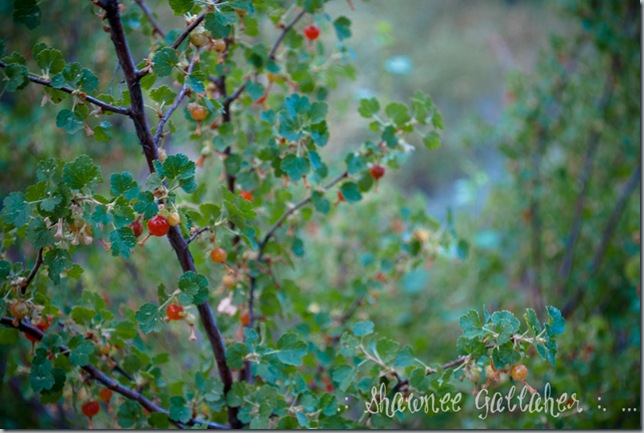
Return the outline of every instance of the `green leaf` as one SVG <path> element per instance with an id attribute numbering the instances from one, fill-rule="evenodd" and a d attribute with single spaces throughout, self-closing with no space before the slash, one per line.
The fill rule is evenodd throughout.
<path id="1" fill-rule="evenodd" d="M 167 415 L 161 412 L 155 412 L 150 414 L 148 418 L 148 422 L 150 426 L 156 429 L 163 429 L 165 430 L 170 428 L 170 422 Z"/>
<path id="2" fill-rule="evenodd" d="M 125 259 L 129 258 L 131 251 L 136 246 L 136 238 L 131 227 L 127 226 L 123 226 L 118 229 L 113 231 L 110 233 L 111 251 L 113 256 L 122 255 Z"/>
<path id="3" fill-rule="evenodd" d="M 77 323 L 81 325 L 85 325 L 89 324 L 94 317 L 96 317 L 96 311 L 92 309 L 77 305 L 72 308 L 71 314 L 71 318 Z"/>
<path id="4" fill-rule="evenodd" d="M 227 347 L 226 354 L 226 359 L 230 368 L 235 369 L 239 369 L 243 366 L 244 362 L 244 358 L 249 352 L 247 345 L 242 343 L 234 343 Z"/>
<path id="5" fill-rule="evenodd" d="M 66 63 L 60 51 L 52 48 L 48 48 L 40 51 L 38 53 L 35 57 L 37 63 L 41 70 L 45 72 L 47 75 L 60 73 L 66 65 Z"/>
<path id="6" fill-rule="evenodd" d="M 277 347 L 279 351 L 277 354 L 278 359 L 285 364 L 289 365 L 298 366 L 302 365 L 302 357 L 307 354 L 307 345 L 303 342 L 298 334 L 291 332 L 282 335 L 277 342 Z"/>
<path id="7" fill-rule="evenodd" d="M 460 336 L 457 340 L 457 350 L 460 355 L 471 355 L 475 359 L 479 358 L 487 353 L 487 349 L 485 344 L 482 339 L 478 338 L 468 338 L 464 336 Z"/>
<path id="8" fill-rule="evenodd" d="M 378 99 L 373 97 L 368 99 L 360 99 L 360 105 L 358 111 L 361 116 L 366 118 L 370 118 L 377 114 L 380 109 L 380 105 Z"/>
<path id="9" fill-rule="evenodd" d="M 191 304 L 199 305 L 207 301 L 208 297 L 208 282 L 205 276 L 192 271 L 188 271 L 181 276 L 178 283 L 178 287 L 182 292 L 179 297 L 180 302 L 184 304 Z"/>
<path id="10" fill-rule="evenodd" d="M 307 429 L 310 427 L 310 421 L 309 419 L 304 413 L 300 412 L 296 412 L 296 417 L 300 426 L 303 427 Z"/>
<path id="11" fill-rule="evenodd" d="M 57 286 L 60 282 L 60 274 L 64 272 L 65 269 L 73 265 L 72 259 L 68 251 L 56 248 L 43 253 L 43 263 L 50 268 L 48 273 L 50 280 Z"/>
<path id="12" fill-rule="evenodd" d="M 177 94 L 166 85 L 163 85 L 150 91 L 150 97 L 156 102 L 160 104 L 171 104 L 176 98 Z"/>
<path id="13" fill-rule="evenodd" d="M 143 305 L 135 314 L 135 318 L 139 324 L 141 329 L 144 334 L 147 334 L 151 332 L 157 332 L 162 329 L 163 321 L 163 317 L 161 312 L 157 306 L 153 304 L 148 304 Z"/>
<path id="14" fill-rule="evenodd" d="M 29 82 L 28 75 L 28 71 L 26 66 L 16 63 L 12 63 L 2 70 L 8 79 L 5 82 L 4 88 L 9 92 L 13 92 L 25 88 Z"/>
<path id="15" fill-rule="evenodd" d="M 60 128 L 65 130 L 69 135 L 74 134 L 79 131 L 83 129 L 84 123 L 81 117 L 76 113 L 68 109 L 62 109 L 58 114 L 56 120 L 56 126 Z"/>
<path id="16" fill-rule="evenodd" d="M 32 244 L 33 248 L 42 248 L 49 245 L 53 245 L 56 241 L 52 232 L 46 225 L 44 219 L 40 218 L 35 218 L 30 220 L 26 233 L 27 238 Z"/>
<path id="17" fill-rule="evenodd" d="M 376 343 L 376 349 L 381 358 L 383 362 L 388 363 L 392 361 L 395 357 L 400 347 L 399 343 L 385 337 L 381 337 Z"/>
<path id="18" fill-rule="evenodd" d="M 5 280 L 10 276 L 11 272 L 11 265 L 8 261 L 4 260 L 0 260 L 0 282 L 1 282 Z"/>
<path id="19" fill-rule="evenodd" d="M 463 330 L 463 335 L 468 338 L 479 337 L 485 334 L 484 330 L 482 329 L 482 325 L 480 317 L 477 311 L 471 309 L 468 313 L 460 317 L 459 322 L 460 325 Z"/>
<path id="20" fill-rule="evenodd" d="M 508 365 L 512 365 L 517 363 L 521 358 L 521 354 L 515 350 L 514 350 L 512 342 L 508 342 L 504 344 L 495 348 L 492 352 L 492 358 L 496 368 L 503 368 Z"/>
<path id="21" fill-rule="evenodd" d="M 550 317 L 550 321 L 546 328 L 548 334 L 552 336 L 563 334 L 565 330 L 566 321 L 558 308 L 551 306 L 546 306 L 547 310 Z"/>
<path id="22" fill-rule="evenodd" d="M 175 15 L 182 15 L 186 13 L 191 11 L 194 6 L 194 0 L 169 0 L 170 7 L 171 7 Z"/>
<path id="23" fill-rule="evenodd" d="M 139 187 L 137 183 L 129 172 L 125 172 L 119 173 L 115 173 L 111 175 L 110 180 L 111 186 L 110 190 L 113 196 L 123 195 L 126 199 L 132 200 L 138 197 L 139 193 Z"/>
<path id="24" fill-rule="evenodd" d="M 333 23 L 338 39 L 342 41 L 351 37 L 351 32 L 350 28 L 351 22 L 347 17 L 342 16 L 337 18 Z"/>
<path id="25" fill-rule="evenodd" d="M 69 341 L 68 345 L 71 351 L 69 358 L 72 363 L 77 366 L 83 366 L 89 364 L 90 360 L 90 355 L 94 353 L 95 345 L 90 341 L 86 339 L 81 335 L 76 335 Z"/>
<path id="26" fill-rule="evenodd" d="M 40 24 L 41 18 L 41 11 L 36 0 L 14 0 L 13 5 L 13 22 L 26 25 L 27 28 L 32 29 L 36 28 Z"/>
<path id="27" fill-rule="evenodd" d="M 389 148 L 395 148 L 398 144 L 398 138 L 396 135 L 397 131 L 395 127 L 389 125 L 383 129 L 381 136 L 382 140 L 386 143 Z"/>
<path id="28" fill-rule="evenodd" d="M 49 359 L 47 349 L 39 348 L 35 350 L 35 355 L 32 361 L 32 366 L 29 378 L 31 386 L 34 392 L 40 393 L 40 392 L 51 389 L 55 383 L 55 378 L 52 371 L 52 365 Z"/>
<path id="29" fill-rule="evenodd" d="M 180 396 L 174 396 L 170 398 L 169 418 L 173 420 L 184 423 L 190 420 L 192 412 L 190 408 L 186 405 L 186 401 L 184 397 Z"/>
<path id="30" fill-rule="evenodd" d="M 502 345 L 508 342 L 515 333 L 519 330 L 520 322 L 510 311 L 505 310 L 494 312 L 491 317 L 493 325 L 494 324 L 499 335 L 497 339 L 498 344 Z"/>
<path id="31" fill-rule="evenodd" d="M 31 214 L 31 209 L 26 201 L 24 193 L 20 192 L 13 192 L 4 198 L 2 212 L 0 212 L 0 216 L 5 223 L 13 225 L 16 227 L 20 227 L 26 224 Z"/>
<path id="32" fill-rule="evenodd" d="M 300 257 L 304 256 L 305 252 L 304 248 L 304 244 L 302 240 L 298 237 L 294 237 L 292 241 L 291 249 L 295 256 Z"/>
<path id="33" fill-rule="evenodd" d="M 323 192 L 315 191 L 312 195 L 312 201 L 316 210 L 321 213 L 326 214 L 330 211 L 330 202 L 325 198 Z"/>
<path id="34" fill-rule="evenodd" d="M 358 173 L 365 169 L 366 165 L 365 159 L 361 155 L 354 153 L 349 153 L 345 159 L 345 163 L 347 164 L 347 170 L 349 174 L 353 175 Z"/>
<path id="35" fill-rule="evenodd" d="M 350 182 L 345 182 L 341 187 L 341 192 L 346 201 L 352 203 L 360 201 L 362 199 L 362 195 L 360 192 L 359 187 L 356 183 Z"/>
<path id="36" fill-rule="evenodd" d="M 104 182 L 99 169 L 93 162 L 89 156 L 85 155 L 81 155 L 71 162 L 65 164 L 63 172 L 63 181 L 72 189 L 79 190 L 85 187 L 92 187 L 99 183 Z"/>
<path id="37" fill-rule="evenodd" d="M 154 73 L 160 77 L 169 76 L 172 72 L 174 67 L 179 61 L 178 55 L 174 49 L 167 47 L 158 50 L 155 54 L 153 58 L 154 66 Z"/>
<path id="38" fill-rule="evenodd" d="M 119 407 L 117 414 L 117 419 L 118 425 L 122 428 L 129 428 L 135 426 L 139 420 L 143 419 L 143 413 L 139 404 L 140 403 L 130 400 L 125 400 Z"/>
<path id="39" fill-rule="evenodd" d="M 287 155 L 281 162 L 280 167 L 282 171 L 284 171 L 293 182 L 297 182 L 310 171 L 310 166 L 308 158 L 302 157 L 298 157 L 294 155 Z"/>
<path id="40" fill-rule="evenodd" d="M 374 331 L 374 323 L 370 321 L 366 321 L 364 322 L 359 322 L 354 325 L 353 329 L 353 333 L 358 337 L 363 337 L 372 334 Z"/>
<path id="41" fill-rule="evenodd" d="M 142 214 L 145 219 L 149 219 L 153 217 L 158 213 L 159 209 L 154 196 L 152 192 L 146 191 L 139 193 L 138 200 L 133 207 L 137 213 Z"/>
<path id="42" fill-rule="evenodd" d="M 355 369 L 347 365 L 339 365 L 332 370 L 332 380 L 341 391 L 346 391 L 351 385 L 355 380 L 355 376 L 356 372 Z"/>
<path id="43" fill-rule="evenodd" d="M 434 131 L 432 131 L 423 136 L 423 142 L 426 147 L 431 150 L 439 148 L 441 144 L 441 135 Z"/>
<path id="44" fill-rule="evenodd" d="M 231 34 L 232 26 L 237 20 L 237 15 L 233 12 L 228 12 L 220 11 L 217 13 L 209 13 L 205 15 L 204 26 L 211 34 L 214 39 L 220 39 L 228 37 Z"/>
<path id="45" fill-rule="evenodd" d="M 408 367 L 414 365 L 415 361 L 415 357 L 413 351 L 411 347 L 407 345 L 401 350 L 397 353 L 395 358 L 394 367 Z"/>
<path id="46" fill-rule="evenodd" d="M 537 334 L 542 331 L 542 326 L 538 318 L 534 309 L 530 308 L 529 307 L 524 315 L 524 318 L 528 326 L 532 329 L 535 334 Z"/>
<path id="47" fill-rule="evenodd" d="M 408 109 L 406 105 L 399 103 L 393 102 L 388 104 L 385 110 L 387 115 L 397 126 L 401 126 L 411 120 Z"/>
<path id="48" fill-rule="evenodd" d="M 194 179 L 195 169 L 195 163 L 189 159 L 186 155 L 180 154 L 175 154 L 167 157 L 162 166 L 162 170 L 159 176 L 164 177 L 169 181 L 167 182 L 177 181 L 179 185 L 185 192 L 190 193 L 196 189 L 196 184 Z"/>

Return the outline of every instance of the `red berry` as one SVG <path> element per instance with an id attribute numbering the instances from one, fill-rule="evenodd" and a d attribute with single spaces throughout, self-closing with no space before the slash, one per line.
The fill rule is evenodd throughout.
<path id="1" fill-rule="evenodd" d="M 370 173 L 373 178 L 377 180 L 384 176 L 385 172 L 385 168 L 379 165 L 374 165 L 371 169 Z"/>
<path id="2" fill-rule="evenodd" d="M 184 309 L 182 305 L 176 304 L 171 304 L 167 306 L 166 311 L 167 316 L 172 320 L 180 320 L 184 319 Z"/>
<path id="3" fill-rule="evenodd" d="M 220 248 L 216 248 L 210 252 L 210 257 L 213 262 L 219 264 L 224 263 L 226 259 L 227 255 L 226 251 L 224 249 Z"/>
<path id="4" fill-rule="evenodd" d="M 99 413 L 100 409 L 99 403 L 95 401 L 87 401 L 81 408 L 82 413 L 89 418 L 91 418 L 95 416 Z"/>
<path id="5" fill-rule="evenodd" d="M 169 230 L 169 224 L 167 220 L 163 217 L 158 215 L 148 221 L 147 226 L 148 224 L 148 229 L 151 234 L 155 236 L 163 236 L 167 234 Z"/>
<path id="6" fill-rule="evenodd" d="M 11 304 L 10 309 L 12 316 L 17 319 L 21 319 L 25 317 L 29 314 L 29 308 L 27 304 L 25 302 L 21 301 L 16 301 Z"/>
<path id="7" fill-rule="evenodd" d="M 130 227 L 133 231 L 136 238 L 137 236 L 137 238 L 141 236 L 143 232 L 143 227 L 139 219 L 130 224 Z"/>
<path id="8" fill-rule="evenodd" d="M 312 24 L 305 27 L 304 32 L 305 37 L 311 41 L 315 40 L 319 37 L 320 33 L 320 31 L 319 27 L 313 24 Z"/>
<path id="9" fill-rule="evenodd" d="M 244 199 L 248 201 L 252 201 L 253 199 L 253 197 L 252 192 L 243 190 L 242 191 L 241 189 L 240 194 Z"/>
<path id="10" fill-rule="evenodd" d="M 250 316 L 248 312 L 246 312 L 240 316 L 240 320 L 241 322 L 244 327 L 248 327 L 250 323 Z"/>
<path id="11" fill-rule="evenodd" d="M 337 194 L 338 201 L 341 202 L 345 201 L 345 198 L 341 191 L 338 191 Z"/>
<path id="12" fill-rule="evenodd" d="M 44 332 L 51 326 L 53 317 L 54 316 L 48 315 L 45 317 L 42 316 L 36 320 L 32 324 L 38 329 L 43 332 Z M 33 343 L 40 341 L 35 337 L 34 337 L 29 334 L 25 334 L 26 338 Z"/>
<path id="13" fill-rule="evenodd" d="M 107 388 L 102 388 L 100 392 L 99 393 L 99 398 L 104 401 L 107 402 L 112 398 L 113 393 L 111 389 Z"/>

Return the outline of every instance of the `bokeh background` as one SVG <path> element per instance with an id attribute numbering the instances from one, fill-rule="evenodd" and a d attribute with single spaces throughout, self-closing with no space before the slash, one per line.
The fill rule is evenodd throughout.
<path id="1" fill-rule="evenodd" d="M 340 208 L 323 227 L 313 219 L 304 227 L 306 254 L 293 267 L 279 270 L 278 278 L 295 280 L 306 296 L 291 308 L 304 315 L 344 304 L 343 289 L 356 274 L 373 271 L 373 254 L 353 254 L 356 246 L 376 252 L 387 247 L 387 236 L 409 222 L 409 215 L 423 210 L 437 221 L 437 231 L 453 231 L 461 241 L 441 251 L 434 260 L 410 270 L 402 279 L 388 282 L 379 294 L 370 297 L 370 315 L 357 310 L 355 319 L 374 320 L 378 332 L 410 346 L 430 364 L 455 359 L 459 316 L 471 308 L 508 309 L 518 314 L 526 307 L 553 305 L 563 309 L 581 293 L 569 312 L 567 330 L 560 342 L 558 364 L 553 368 L 535 356 L 529 365 L 535 388 L 551 382 L 556 393 L 576 391 L 586 412 L 558 419 L 526 414 L 504 414 L 482 422 L 471 404 L 460 415 L 418 416 L 399 422 L 402 428 L 603 428 L 640 428 L 640 203 L 639 174 L 634 186 L 628 179 L 640 167 L 640 8 L 637 2 L 514 0 L 450 0 L 358 1 L 332 1 L 325 7 L 330 17 L 350 16 L 353 34 L 346 53 L 357 66 L 354 80 L 341 80 L 330 98 L 331 139 L 323 154 L 330 161 L 338 161 L 369 136 L 365 123 L 356 112 L 360 98 L 376 95 L 386 100 L 408 100 L 418 88 L 429 94 L 444 117 L 445 131 L 440 149 L 430 151 L 413 142 L 418 148 L 398 172 L 389 171 L 377 195 L 371 195 L 359 206 Z M 40 90 L 32 86 L 27 92 L 0 94 L 0 198 L 31 185 L 38 160 L 55 155 L 66 160 L 86 151 L 105 168 L 104 174 L 127 169 L 142 179 L 146 178 L 137 142 L 127 128 L 114 118 L 112 142 L 88 147 L 83 133 L 71 137 L 55 126 L 55 110 L 41 104 Z M 47 6 L 52 14 L 38 32 L 29 32 L 11 22 L 11 1 L 0 1 L 0 36 L 12 51 L 27 53 L 35 42 L 46 42 L 59 48 L 68 58 L 89 65 L 115 93 L 121 85 L 108 38 L 83 17 L 92 9 L 85 1 L 60 1 Z M 115 291 L 108 302 L 135 308 L 159 279 L 178 278 L 178 270 L 161 266 L 171 252 L 158 248 L 124 262 L 89 253 L 82 257 L 86 270 L 77 287 L 60 294 L 61 305 L 79 295 L 80 288 L 127 287 L 128 291 Z M 25 343 L 1 330 L 0 373 L 5 373 L 0 390 L 0 424 L 7 428 L 65 426 L 74 415 L 43 407 L 19 379 L 4 379 L 21 368 L 8 352 Z M 201 146 L 178 133 L 167 148 L 197 157 Z M 151 337 L 162 351 L 186 347 L 185 339 L 170 333 Z M 580 225 L 570 274 L 562 278 L 561 265 L 567 255 L 572 227 Z M 178 24 L 167 7 L 159 7 L 159 21 L 169 28 Z M 169 382 L 191 366 L 188 356 L 167 373 Z M 34 256 L 27 245 L 22 252 L 7 251 L 15 261 Z M 268 24 L 261 33 L 272 41 L 276 31 Z M 608 81 L 613 83 L 607 103 L 601 101 Z M 40 415 L 15 417 L 21 407 Z M 638 415 L 624 413 L 621 408 L 638 408 Z M 329 44 L 337 43 L 331 32 L 324 32 Z M 132 21 L 132 39 L 137 38 L 138 24 Z M 596 409 L 600 396 L 609 410 Z M 137 57 L 147 56 L 139 47 L 134 43 Z M 331 24 L 318 17 L 323 30 Z M 203 266 L 203 257 L 196 257 L 197 266 Z M 223 319 L 222 329 L 234 326 Z M 466 393 L 472 387 L 456 384 Z"/>

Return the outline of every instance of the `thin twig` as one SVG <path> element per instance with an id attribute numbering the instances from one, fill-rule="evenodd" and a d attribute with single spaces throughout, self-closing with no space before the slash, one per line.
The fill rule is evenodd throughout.
<path id="1" fill-rule="evenodd" d="M 165 39 L 165 33 L 149 8 L 145 1 L 146 0 L 135 0 L 138 6 L 139 6 L 150 22 L 153 28 L 153 34 L 156 33 Z"/>
<path id="2" fill-rule="evenodd" d="M 204 19 L 206 14 L 205 10 L 199 14 L 192 23 L 190 23 L 171 45 L 171 48 L 177 49 L 182 42 L 186 39 L 195 28 L 199 26 Z M 219 1 L 215 2 L 219 4 Z"/>
<path id="3" fill-rule="evenodd" d="M 22 283 L 21 288 L 21 292 L 23 296 L 25 294 L 28 287 L 31 283 L 35 277 L 39 269 L 43 262 L 43 258 L 42 256 L 43 252 L 43 248 L 39 248 L 37 255 L 37 258 L 31 271 L 26 280 Z"/>
<path id="4" fill-rule="evenodd" d="M 633 172 L 624 186 L 616 204 L 610 216 L 605 225 L 600 242 L 593 256 L 586 281 L 587 281 L 597 274 L 601 266 L 606 251 L 611 241 L 618 223 L 625 209 L 630 196 L 640 183 L 641 173 L 641 166 L 638 166 Z M 569 317 L 572 313 L 582 301 L 587 290 L 585 283 L 578 286 L 577 290 L 569 301 L 562 310 L 563 317 Z"/>
<path id="5" fill-rule="evenodd" d="M 249 80 L 245 80 L 233 93 L 226 98 L 225 105 L 230 106 L 232 102 L 239 98 L 239 97 L 245 89 L 247 85 L 248 81 Z"/>
<path id="6" fill-rule="evenodd" d="M 302 10 L 301 12 L 297 14 L 291 22 L 283 28 L 278 38 L 274 44 L 268 56 L 270 60 L 275 60 L 275 55 L 278 48 L 280 44 L 290 29 L 305 15 L 306 11 Z"/>
<path id="7" fill-rule="evenodd" d="M 111 105 L 97 98 L 87 95 L 67 86 L 63 86 L 59 88 L 53 87 L 50 80 L 41 78 L 29 73 L 28 78 L 31 82 L 55 89 L 79 97 L 81 100 L 86 101 L 102 109 L 102 110 L 124 115 L 129 115 L 130 113 L 128 108 Z M 5 68 L 8 66 L 5 62 L 0 61 L 0 67 Z"/>
<path id="8" fill-rule="evenodd" d="M 157 127 L 156 132 L 153 138 L 154 145 L 158 147 L 159 141 L 163 134 L 163 129 L 165 125 L 175 111 L 179 106 L 183 100 L 188 90 L 189 86 L 188 81 L 186 76 L 184 83 L 178 95 L 175 99 L 173 103 L 161 119 Z M 199 56 L 199 52 L 198 47 L 194 53 L 187 70 L 187 75 L 191 74 L 194 68 L 196 61 Z"/>
<path id="9" fill-rule="evenodd" d="M 211 228 L 207 226 L 197 230 L 186 240 L 186 243 L 189 244 L 193 241 L 204 232 L 207 231 L 211 231 Z"/>
<path id="10" fill-rule="evenodd" d="M 162 413 L 168 416 L 169 420 L 180 427 L 182 425 L 170 419 L 168 411 L 154 403 L 141 394 L 121 384 L 108 376 L 92 364 L 87 364 L 81 367 L 81 368 L 97 381 L 101 383 L 108 388 L 120 394 L 129 399 L 137 402 L 143 407 L 150 412 Z M 14 319 L 10 317 L 5 316 L 0 319 L 0 324 L 9 327 L 16 328 L 20 331 L 40 341 L 44 337 L 44 333 L 33 325 L 20 321 L 16 327 L 14 324 Z M 209 429 L 229 429 L 228 426 L 212 422 L 207 422 L 196 418 L 192 418 L 184 424 L 189 426 L 206 424 Z M 71 351 L 66 345 L 60 345 L 59 349 L 61 353 L 67 356 L 71 355 Z"/>

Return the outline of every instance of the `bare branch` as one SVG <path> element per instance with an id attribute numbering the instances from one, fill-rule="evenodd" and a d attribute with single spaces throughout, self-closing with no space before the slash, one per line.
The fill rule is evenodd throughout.
<path id="1" fill-rule="evenodd" d="M 291 22 L 283 28 L 278 38 L 274 44 L 268 56 L 270 60 L 275 60 L 275 55 L 278 48 L 280 44 L 288 32 L 305 14 L 305 10 L 303 10 L 297 14 Z"/>
<path id="2" fill-rule="evenodd" d="M 596 275 L 600 268 L 606 251 L 611 241 L 618 223 L 626 207 L 629 197 L 640 183 L 641 177 L 641 166 L 638 166 L 633 172 L 624 186 L 620 195 L 610 216 L 605 225 L 600 242 L 593 256 L 590 266 L 587 280 Z M 569 317 L 572 313 L 582 301 L 586 292 L 586 284 L 581 284 L 572 297 L 562 310 L 563 317 Z"/>
<path id="3" fill-rule="evenodd" d="M 82 100 L 90 103 L 106 111 L 129 116 L 130 112 L 128 108 L 111 105 L 101 100 L 91 96 L 79 93 L 78 91 L 70 87 L 66 86 L 58 88 L 52 86 L 50 80 L 44 79 L 36 76 L 30 73 L 28 78 L 31 82 L 55 89 L 76 96 Z M 5 68 L 8 66 L 5 62 L 0 61 L 0 67 Z"/>
<path id="4" fill-rule="evenodd" d="M 92 364 L 88 364 L 80 367 L 85 371 L 93 378 L 108 388 L 124 396 L 124 397 L 137 402 L 148 411 L 166 414 L 171 422 L 180 427 L 184 425 L 173 421 L 169 417 L 169 412 L 163 408 L 157 405 L 138 392 L 121 384 L 108 376 Z M 17 327 L 13 325 L 14 319 L 10 317 L 5 316 L 0 319 L 0 324 L 9 327 L 16 328 L 20 331 L 33 337 L 40 341 L 44 337 L 44 333 L 33 325 L 20 321 Z M 206 424 L 209 429 L 229 429 L 228 426 L 212 422 L 207 422 L 203 420 L 193 418 L 184 424 L 189 426 Z M 70 349 L 64 345 L 60 345 L 59 349 L 61 353 L 67 356 L 71 353 Z"/>
<path id="5" fill-rule="evenodd" d="M 204 227 L 200 229 L 199 229 L 192 234 L 186 241 L 187 244 L 189 244 L 202 234 L 203 232 L 207 231 L 211 231 L 211 228 L 209 227 Z"/>
<path id="6" fill-rule="evenodd" d="M 39 269 L 43 262 L 42 252 L 43 254 L 43 248 L 39 248 L 37 255 L 37 258 L 31 271 L 26 280 L 22 283 L 21 288 L 21 292 L 23 296 L 25 294 L 28 287 L 31 283 L 35 277 Z"/>
<path id="7" fill-rule="evenodd" d="M 152 34 L 156 33 L 163 38 L 165 38 L 165 33 L 162 29 L 159 23 L 154 16 L 152 12 L 149 8 L 145 0 L 135 0 L 138 6 L 139 6 L 150 22 L 154 30 Z"/>
<path id="8" fill-rule="evenodd" d="M 573 220 L 566 244 L 566 248 L 560 269 L 560 287 L 563 289 L 566 285 L 572 272 L 575 247 L 577 239 L 581 230 L 581 225 L 583 217 L 583 211 L 593 170 L 594 160 L 599 143 L 601 134 L 598 130 L 593 129 L 589 140 L 590 142 L 584 160 L 580 181 L 582 186 L 576 201 Z M 614 73 L 617 71 L 613 70 L 607 78 L 603 93 L 597 105 L 598 112 L 604 112 L 613 94 L 615 82 Z"/>
<path id="9" fill-rule="evenodd" d="M 161 119 L 157 127 L 156 132 L 153 138 L 154 145 L 158 147 L 159 141 L 163 134 L 163 128 L 174 112 L 178 107 L 181 103 L 186 94 L 189 87 L 187 78 L 186 79 L 178 95 L 171 106 Z M 192 72 L 199 55 L 199 51 L 197 48 L 191 60 L 187 71 L 187 75 L 190 75 Z"/>

